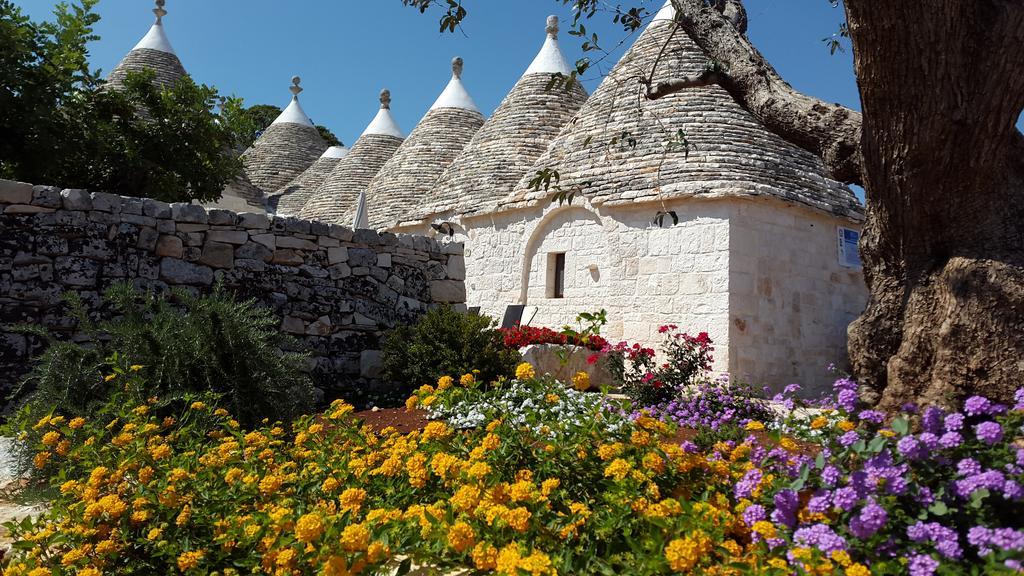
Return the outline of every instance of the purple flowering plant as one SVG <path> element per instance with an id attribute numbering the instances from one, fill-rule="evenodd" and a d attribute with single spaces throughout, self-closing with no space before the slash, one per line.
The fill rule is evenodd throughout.
<path id="1" fill-rule="evenodd" d="M 795 405 L 774 434 L 780 447 L 765 446 L 749 436 L 751 469 L 735 482 L 734 494 L 748 526 L 761 519 L 772 522 L 779 534 L 762 542 L 770 548 L 781 547 L 792 565 L 811 573 L 825 563 L 845 556 L 870 568 L 872 573 L 918 576 L 964 574 L 1020 574 L 1024 558 L 1024 391 L 1018 390 L 1013 408 L 977 396 L 966 399 L 960 411 L 904 406 L 904 412 L 891 418 L 881 412 L 859 409 L 855 383 L 844 378 L 837 381 L 830 399 L 819 412 L 798 414 Z M 791 438 L 815 438 L 815 449 L 796 450 Z"/>

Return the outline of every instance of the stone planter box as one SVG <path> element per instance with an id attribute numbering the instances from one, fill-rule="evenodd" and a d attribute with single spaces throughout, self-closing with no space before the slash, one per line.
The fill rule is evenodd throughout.
<path id="1" fill-rule="evenodd" d="M 604 367 L 602 362 L 587 364 L 587 358 L 595 353 L 591 350 L 583 347 L 567 345 L 547 344 L 525 346 L 520 351 L 525 361 L 533 365 L 538 374 L 549 374 L 561 381 L 570 383 L 573 376 L 579 372 L 585 372 L 589 375 L 593 390 L 605 385 L 617 386 L 611 375 Z M 560 356 L 559 351 L 565 351 L 565 364 Z"/>

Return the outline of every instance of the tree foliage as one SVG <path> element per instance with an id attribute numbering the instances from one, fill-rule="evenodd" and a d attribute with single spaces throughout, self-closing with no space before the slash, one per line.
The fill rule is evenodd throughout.
<path id="1" fill-rule="evenodd" d="M 152 72 L 129 74 L 123 89 L 106 90 L 98 72 L 88 69 L 88 43 L 98 39 L 92 29 L 100 17 L 92 11 L 98 0 L 81 0 L 73 5 L 58 3 L 53 22 L 33 22 L 10 0 L 0 0 L 0 177 L 36 183 L 109 191 L 124 195 L 149 197 L 167 201 L 214 200 L 241 169 L 241 163 L 229 153 L 233 137 L 213 110 L 218 97 L 215 88 L 198 85 L 186 77 L 166 91 L 154 86 Z"/>

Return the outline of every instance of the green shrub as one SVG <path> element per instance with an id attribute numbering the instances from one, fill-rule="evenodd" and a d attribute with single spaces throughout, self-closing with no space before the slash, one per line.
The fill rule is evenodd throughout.
<path id="1" fill-rule="evenodd" d="M 56 340 L 40 327 L 21 327 L 25 331 L 45 337 L 51 344 L 15 393 L 21 408 L 13 423 L 16 428 L 51 412 L 69 417 L 88 417 L 112 396 L 119 383 L 105 378 L 112 358 L 136 365 L 148 384 L 146 394 L 162 399 L 175 398 L 186 393 L 212 391 L 223 396 L 222 402 L 246 425 L 253 425 L 264 419 L 290 419 L 312 408 L 313 388 L 303 366 L 305 355 L 281 350 L 294 348 L 294 341 L 278 332 L 278 321 L 271 311 L 250 300 L 240 302 L 218 285 L 210 295 L 194 296 L 183 290 L 174 290 L 169 297 L 135 290 L 130 283 L 118 283 L 105 292 L 104 305 L 114 319 L 93 323 L 76 293 L 65 295 L 72 316 L 78 320 L 80 332 L 88 337 L 87 344 Z"/>
<path id="2" fill-rule="evenodd" d="M 518 352 L 504 348 L 502 334 L 495 328 L 496 322 L 490 317 L 459 313 L 447 305 L 430 310 L 416 324 L 397 327 L 386 335 L 383 347 L 384 376 L 388 381 L 408 389 L 435 382 L 440 376 L 450 374 L 463 374 L 478 370 L 478 379 L 488 382 L 512 375 L 519 358 Z"/>

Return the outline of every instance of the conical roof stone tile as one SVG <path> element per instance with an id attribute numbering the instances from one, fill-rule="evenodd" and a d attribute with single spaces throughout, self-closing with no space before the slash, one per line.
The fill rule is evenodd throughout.
<path id="1" fill-rule="evenodd" d="M 673 33 L 672 8 L 666 5 L 585 103 L 572 123 L 567 125 L 499 207 L 510 208 L 546 201 L 554 192 L 532 189 L 528 183 L 540 169 L 557 170 L 562 190 L 576 188 L 595 205 L 644 202 L 687 196 L 767 196 L 801 204 L 831 213 L 859 219 L 864 211 L 851 190 L 826 176 L 820 159 L 774 135 L 719 86 L 697 87 L 652 102 L 643 98 L 637 75 L 650 72 L 665 45 L 653 82 L 698 74 L 707 66 L 708 58 L 684 33 Z"/>

